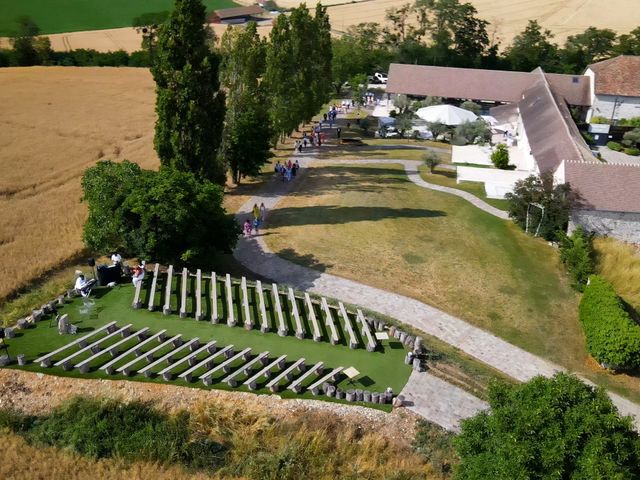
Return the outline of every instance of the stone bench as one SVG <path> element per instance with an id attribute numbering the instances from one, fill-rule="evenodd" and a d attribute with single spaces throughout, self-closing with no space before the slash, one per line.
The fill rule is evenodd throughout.
<path id="1" fill-rule="evenodd" d="M 305 303 L 307 308 L 308 318 L 311 323 L 313 331 L 313 340 L 317 342 L 321 342 L 322 336 L 312 302 L 309 295 L 306 291 L 304 294 Z"/>
<path id="2" fill-rule="evenodd" d="M 190 366 L 193 366 L 197 361 L 197 356 L 205 350 L 209 354 L 215 353 L 216 349 L 216 341 L 210 341 L 208 343 L 193 351 L 184 357 L 179 359 L 165 368 L 158 372 L 158 376 L 162 376 L 165 381 L 171 381 L 173 376 L 171 371 L 182 364 L 186 363 Z"/>
<path id="3" fill-rule="evenodd" d="M 286 378 L 288 381 L 292 380 L 294 370 L 298 370 L 299 372 L 303 372 L 305 368 L 305 358 L 300 358 L 290 366 L 269 382 L 266 386 L 275 394 L 279 389 L 279 382 Z"/>
<path id="4" fill-rule="evenodd" d="M 286 359 L 287 355 L 282 355 L 266 366 L 261 370 L 253 376 L 245 381 L 244 384 L 251 390 L 256 390 L 257 386 L 256 383 L 259 379 L 263 377 L 270 378 L 271 372 L 273 368 L 277 366 L 280 370 L 284 366 Z"/>
<path id="5" fill-rule="evenodd" d="M 325 317 L 325 324 L 329 327 L 330 337 L 330 342 L 334 345 L 339 344 L 339 339 L 338 335 L 330 308 L 327 302 L 326 298 L 322 297 L 321 303 L 322 307 Z"/>
<path id="6" fill-rule="evenodd" d="M 217 284 L 217 280 L 216 273 L 212 271 L 211 276 L 210 290 L 211 308 L 211 323 L 215 324 L 219 323 L 218 306 Z"/>
<path id="7" fill-rule="evenodd" d="M 344 322 L 347 331 L 349 336 L 349 346 L 352 350 L 358 347 L 359 343 L 356 336 L 350 319 L 342 302 L 339 302 L 339 310 Z"/>
<path id="8" fill-rule="evenodd" d="M 116 328 L 116 323 L 117 322 L 113 321 L 87 334 L 64 346 L 57 349 L 56 350 L 38 358 L 33 363 L 40 363 L 41 367 L 51 367 L 51 358 L 59 353 L 63 352 L 67 349 L 77 345 L 77 346 L 84 347 L 88 339 L 106 330 L 109 333 Z"/>
<path id="9" fill-rule="evenodd" d="M 131 340 L 132 337 L 136 337 L 139 341 L 144 339 L 144 336 L 149 329 L 148 327 L 144 327 L 144 328 L 138 331 L 134 335 L 126 337 L 111 345 L 106 349 L 96 353 L 88 358 L 77 364 L 74 366 L 77 368 L 83 373 L 87 373 L 89 370 L 89 365 L 90 363 L 108 353 L 113 357 L 117 356 L 119 346 Z"/>
<path id="10" fill-rule="evenodd" d="M 112 332 L 100 339 L 84 347 L 59 361 L 54 364 L 55 367 L 61 366 L 67 371 L 73 368 L 71 364 L 71 360 L 84 353 L 90 350 L 93 354 L 100 352 L 100 345 L 104 342 L 120 334 L 124 337 L 129 335 L 129 329 L 133 325 L 129 324 L 121 328 Z"/>
<path id="11" fill-rule="evenodd" d="M 308 388 L 312 393 L 314 395 L 318 395 L 323 384 L 330 381 L 335 381 L 336 377 L 344 370 L 344 367 L 336 367 L 330 372 L 312 384 Z"/>
<path id="12" fill-rule="evenodd" d="M 143 353 L 138 357 L 132 360 L 126 364 L 118 368 L 116 371 L 125 375 L 128 375 L 133 372 L 131 367 L 144 359 L 149 363 L 153 361 L 153 355 L 155 352 L 160 350 L 172 343 L 175 347 L 181 340 L 181 336 L 182 335 L 178 334 L 155 347 L 148 351 Z"/>
<path id="13" fill-rule="evenodd" d="M 241 298 L 242 308 L 244 319 L 243 318 L 245 329 L 249 330 L 253 329 L 254 322 L 252 318 L 250 313 L 248 293 L 246 277 L 245 279 L 244 275 L 241 279 Z"/>
<path id="14" fill-rule="evenodd" d="M 99 368 L 109 374 L 113 374 L 114 370 L 113 366 L 121 361 L 125 358 L 132 353 L 134 353 L 138 356 L 141 348 L 145 345 L 152 342 L 153 340 L 157 340 L 162 341 L 164 338 L 165 328 L 159 332 L 135 345 L 117 357 L 113 359 L 106 364 Z"/>
<path id="15" fill-rule="evenodd" d="M 189 278 L 188 268 L 183 268 L 181 278 L 181 300 L 180 304 L 179 313 L 180 318 L 185 318 L 187 315 L 187 290 Z"/>
<path id="16" fill-rule="evenodd" d="M 357 309 L 357 321 L 359 321 L 362 327 L 362 331 L 364 335 L 367 340 L 367 350 L 371 352 L 376 350 L 377 344 L 375 337 L 373 336 L 368 323 L 363 313 L 360 309 Z"/>
<path id="17" fill-rule="evenodd" d="M 138 374 L 145 374 L 146 377 L 150 378 L 153 374 L 151 371 L 151 369 L 160 364 L 166 360 L 170 365 L 171 361 L 171 358 L 176 354 L 188 348 L 190 348 L 192 352 L 200 346 L 199 340 L 200 339 L 196 337 L 181 345 L 157 359 L 138 371 Z"/>
<path id="18" fill-rule="evenodd" d="M 192 373 L 203 367 L 210 368 L 216 358 L 225 355 L 233 355 L 233 345 L 229 345 L 212 354 L 196 364 L 191 367 L 177 376 L 181 378 L 188 382 L 192 381 Z"/>
<path id="19" fill-rule="evenodd" d="M 212 378 L 213 374 L 221 370 L 223 370 L 226 374 L 230 371 L 232 363 L 238 359 L 241 358 L 246 361 L 249 357 L 251 353 L 251 348 L 245 348 L 245 349 L 204 373 L 198 378 L 203 381 L 204 385 L 209 386 L 213 383 Z"/>
<path id="20" fill-rule="evenodd" d="M 279 291 L 277 286 L 274 282 L 272 285 L 272 295 L 274 302 L 275 311 L 278 323 L 278 335 L 283 337 L 288 334 L 288 328 L 285 322 L 284 317 L 282 310 Z"/>
<path id="21" fill-rule="evenodd" d="M 264 293 L 261 281 L 257 279 L 255 288 L 258 298 L 258 302 L 259 312 L 261 320 L 261 325 L 260 329 L 262 333 L 267 333 L 270 329 L 269 324 L 269 320 L 266 311 L 266 307 L 264 297 Z"/>
<path id="22" fill-rule="evenodd" d="M 324 366 L 324 362 L 318 362 L 292 383 L 288 388 L 296 393 L 300 393 L 302 389 L 302 383 L 312 375 L 314 374 L 321 375 L 323 371 Z"/>
<path id="23" fill-rule="evenodd" d="M 299 313 L 297 302 L 293 289 L 290 286 L 288 289 L 288 298 L 291 305 L 291 310 L 295 323 L 295 327 L 296 329 L 295 334 L 296 338 L 301 339 L 305 338 L 305 332 L 301 320 Z"/>
<path id="24" fill-rule="evenodd" d="M 251 369 L 255 364 L 260 363 L 263 367 L 268 361 L 268 356 L 270 352 L 266 351 L 261 353 L 257 356 L 223 379 L 223 382 L 225 382 L 231 387 L 237 387 L 237 382 L 236 378 L 241 375 L 251 371 Z"/>
<path id="25" fill-rule="evenodd" d="M 225 288 L 228 314 L 227 323 L 228 326 L 233 327 L 236 325 L 233 297 L 232 286 L 231 278 L 229 274 L 226 274 L 225 281 Z"/>
<path id="26" fill-rule="evenodd" d="M 172 285 L 173 269 L 174 269 L 173 265 L 169 265 L 167 272 L 167 278 L 165 288 L 165 303 L 163 307 L 163 314 L 168 315 L 172 313 L 171 302 Z"/>
<path id="27" fill-rule="evenodd" d="M 204 319 L 204 315 L 202 313 L 202 273 L 200 269 L 197 269 L 196 276 L 196 307 L 195 320 L 199 321 Z"/>

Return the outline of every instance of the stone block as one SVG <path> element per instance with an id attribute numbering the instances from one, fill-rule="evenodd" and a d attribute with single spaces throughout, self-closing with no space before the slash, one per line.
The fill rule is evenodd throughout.
<path id="1" fill-rule="evenodd" d="M 346 393 L 345 397 L 347 401 L 352 402 L 356 401 L 356 395 L 355 391 L 351 390 L 348 390 Z"/>
<path id="2" fill-rule="evenodd" d="M 395 338 L 396 327 L 392 325 L 389 330 L 389 335 L 391 338 Z"/>
<path id="3" fill-rule="evenodd" d="M 377 403 L 379 402 L 380 394 L 379 392 L 372 392 L 370 396 L 370 401 L 373 403 Z"/>
<path id="4" fill-rule="evenodd" d="M 58 306 L 63 306 L 65 303 L 64 297 L 65 296 L 61 295 L 57 298 L 57 302 Z"/>
<path id="5" fill-rule="evenodd" d="M 345 394 L 343 390 L 339 388 L 336 388 L 335 394 L 335 398 L 338 399 L 343 399 L 345 398 Z"/>
<path id="6" fill-rule="evenodd" d="M 3 367 L 9 365 L 11 361 L 10 357 L 7 355 L 4 355 L 0 356 L 0 367 Z"/>
<path id="7" fill-rule="evenodd" d="M 5 338 L 10 339 L 15 337 L 15 332 L 13 328 L 8 327 L 4 329 L 5 337 Z"/>
<path id="8" fill-rule="evenodd" d="M 26 320 L 28 319 L 22 318 L 24 319 L 19 319 L 17 322 L 17 328 L 21 330 L 23 330 L 29 327 L 29 322 Z"/>
<path id="9" fill-rule="evenodd" d="M 404 396 L 400 394 L 393 400 L 393 406 L 396 407 L 400 407 L 404 406 Z"/>
<path id="10" fill-rule="evenodd" d="M 173 377 L 173 375 L 172 373 L 168 371 L 169 372 L 164 372 L 162 376 L 163 376 L 163 380 L 167 381 L 171 381 Z"/>
<path id="11" fill-rule="evenodd" d="M 404 363 L 407 365 L 411 365 L 413 360 L 413 353 L 411 352 L 407 352 L 404 359 Z"/>
<path id="12" fill-rule="evenodd" d="M 370 403 L 371 401 L 371 392 L 369 391 L 364 391 L 363 394 L 363 401 L 366 402 Z"/>
<path id="13" fill-rule="evenodd" d="M 363 390 L 359 389 L 357 389 L 355 390 L 356 396 L 356 400 L 359 401 L 363 401 L 363 394 L 364 394 Z"/>
<path id="14" fill-rule="evenodd" d="M 422 372 L 423 370 L 422 363 L 420 359 L 419 358 L 415 358 L 414 357 L 412 365 L 414 371 Z"/>
<path id="15" fill-rule="evenodd" d="M 327 385 L 326 392 L 325 392 L 328 397 L 334 397 L 335 395 L 336 388 L 332 385 Z"/>
<path id="16" fill-rule="evenodd" d="M 423 349 L 423 341 L 421 337 L 417 336 L 415 339 L 414 345 L 413 349 L 416 354 L 418 354 L 422 353 Z"/>

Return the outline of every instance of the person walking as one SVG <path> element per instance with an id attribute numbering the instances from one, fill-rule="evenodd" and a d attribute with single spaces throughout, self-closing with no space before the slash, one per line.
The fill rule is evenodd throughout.
<path id="1" fill-rule="evenodd" d="M 266 208 L 263 202 L 262 202 L 259 208 L 260 212 L 260 218 L 261 222 L 265 223 L 266 213 Z"/>
<path id="2" fill-rule="evenodd" d="M 256 204 L 254 204 L 252 212 L 253 214 L 254 220 L 258 221 L 259 222 L 260 215 L 260 211 L 258 205 Z"/>

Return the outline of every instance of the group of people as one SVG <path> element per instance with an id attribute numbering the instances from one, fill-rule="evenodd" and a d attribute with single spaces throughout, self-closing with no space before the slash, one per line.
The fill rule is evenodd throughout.
<path id="1" fill-rule="evenodd" d="M 254 204 L 252 211 L 253 221 L 246 219 L 243 225 L 243 232 L 245 237 L 250 237 L 255 230 L 255 234 L 259 234 L 259 228 L 264 224 L 266 217 L 266 208 L 263 202 L 258 208 L 258 204 Z"/>
<path id="2" fill-rule="evenodd" d="M 290 160 L 282 164 L 281 164 L 279 159 L 275 165 L 274 170 L 276 174 L 281 176 L 283 182 L 286 181 L 290 181 L 296 176 L 298 171 L 301 168 L 297 159 L 294 163 Z"/>

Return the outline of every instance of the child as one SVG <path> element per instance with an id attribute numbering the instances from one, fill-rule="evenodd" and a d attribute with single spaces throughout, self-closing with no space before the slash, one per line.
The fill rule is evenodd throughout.
<path id="1" fill-rule="evenodd" d="M 251 223 L 249 219 L 247 219 L 244 223 L 243 229 L 244 231 L 244 235 L 245 237 L 249 237 L 251 235 L 252 227 Z"/>
<path id="2" fill-rule="evenodd" d="M 256 236 L 259 232 L 259 229 L 260 223 L 259 219 L 254 219 L 253 224 L 253 228 L 255 231 Z"/>

